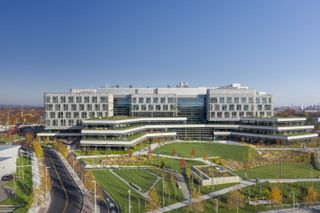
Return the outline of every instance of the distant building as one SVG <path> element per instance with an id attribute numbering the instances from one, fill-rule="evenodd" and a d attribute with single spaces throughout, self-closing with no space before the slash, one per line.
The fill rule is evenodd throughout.
<path id="1" fill-rule="evenodd" d="M 19 152 L 20 146 L 21 145 L 0 145 L 0 177 L 4 176 L 5 175 L 12 174 L 16 173 L 16 164 Z"/>
<path id="2" fill-rule="evenodd" d="M 122 88 L 118 87 L 94 89 L 72 89 L 67 93 L 44 93 L 46 132 L 37 135 L 43 137 L 77 138 L 81 146 L 96 146 L 120 148 L 129 148 L 145 140 L 150 140 L 154 138 L 193 140 L 243 140 L 252 142 L 267 141 L 272 143 L 279 140 L 285 143 L 291 141 L 304 139 L 309 140 L 318 135 L 310 133 L 314 127 L 305 125 L 306 118 L 290 119 L 282 119 L 272 118 L 274 114 L 273 107 L 273 99 L 271 94 L 257 91 L 239 84 L 233 84 L 221 87 L 201 87 L 193 88 L 186 81 L 176 87 L 156 88 Z"/>

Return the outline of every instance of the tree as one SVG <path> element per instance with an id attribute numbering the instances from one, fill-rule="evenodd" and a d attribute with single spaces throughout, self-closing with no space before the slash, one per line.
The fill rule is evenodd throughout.
<path id="1" fill-rule="evenodd" d="M 191 153 L 192 158 L 195 158 L 196 154 L 196 151 L 194 147 L 193 146 Z"/>
<path id="2" fill-rule="evenodd" d="M 42 159 L 44 155 L 40 142 L 36 139 L 33 141 L 33 147 L 35 154 L 37 158 Z"/>
<path id="3" fill-rule="evenodd" d="M 203 155 L 203 160 L 208 160 L 209 158 L 208 159 L 208 155 L 209 154 L 205 153 Z"/>
<path id="4" fill-rule="evenodd" d="M 57 148 L 57 141 L 55 137 L 52 142 L 52 146 L 55 148 Z"/>
<path id="5" fill-rule="evenodd" d="M 47 145 L 51 142 L 50 141 L 48 137 L 46 137 L 44 141 L 44 144 Z"/>
<path id="6" fill-rule="evenodd" d="M 243 208 L 245 207 L 245 198 L 243 194 L 239 191 L 233 191 L 228 194 L 228 195 L 227 203 L 228 209 L 235 209 L 240 207 Z"/>
<path id="7" fill-rule="evenodd" d="M 161 207 L 160 202 L 160 200 L 156 190 L 154 187 L 152 187 L 148 194 L 149 199 L 148 200 L 147 208 L 146 208 L 148 212 L 155 212 Z"/>
<path id="8" fill-rule="evenodd" d="M 181 169 L 185 169 L 186 167 L 186 160 L 185 159 L 181 159 L 180 162 L 180 167 Z"/>
<path id="9" fill-rule="evenodd" d="M 282 193 L 278 185 L 273 185 L 271 189 L 270 195 L 270 199 L 272 203 L 277 204 L 281 204 L 282 202 Z"/>
<path id="10" fill-rule="evenodd" d="M 176 156 L 177 154 L 176 149 L 172 149 L 172 154 L 171 152 L 172 156 Z"/>
<path id="11" fill-rule="evenodd" d="M 205 209 L 204 206 L 203 202 L 196 201 L 198 202 L 193 202 L 189 207 L 189 209 L 191 212 L 200 213 L 204 212 Z M 201 196 L 201 191 L 196 188 L 195 187 L 192 191 L 192 198 L 195 200 L 199 199 Z"/>
<path id="12" fill-rule="evenodd" d="M 305 200 L 306 203 L 309 203 L 316 202 L 318 198 L 318 194 L 314 187 L 312 187 L 312 186 L 308 188 L 307 193 L 307 194 L 304 200 Z"/>

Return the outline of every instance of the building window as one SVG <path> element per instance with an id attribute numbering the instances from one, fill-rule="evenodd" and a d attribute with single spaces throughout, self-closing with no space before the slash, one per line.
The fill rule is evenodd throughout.
<path id="1" fill-rule="evenodd" d="M 242 107 L 239 103 L 237 106 L 237 111 L 241 111 L 242 109 Z"/>
<path id="2" fill-rule="evenodd" d="M 107 104 L 103 104 L 102 106 L 102 110 L 107 111 L 108 109 L 108 105 Z"/>
<path id="3" fill-rule="evenodd" d="M 211 112 L 211 118 L 215 118 L 215 112 Z"/>
<path id="4" fill-rule="evenodd" d="M 82 97 L 76 97 L 76 103 L 81 103 L 82 101 Z"/>
<path id="5" fill-rule="evenodd" d="M 154 106 L 152 105 L 148 105 L 148 109 L 149 111 L 153 111 L 154 110 Z"/>
<path id="6" fill-rule="evenodd" d="M 69 109 L 68 104 L 63 104 L 63 109 L 64 111 L 68 111 L 68 107 Z"/>
<path id="7" fill-rule="evenodd" d="M 262 110 L 262 105 L 259 105 L 257 106 L 258 110 Z"/>
<path id="8" fill-rule="evenodd" d="M 146 105 L 142 104 L 144 105 L 141 105 L 141 109 L 142 111 L 146 111 L 147 107 L 146 109 Z"/>
<path id="9" fill-rule="evenodd" d="M 161 109 L 161 105 L 156 105 L 156 111 L 160 111 Z"/>
<path id="10" fill-rule="evenodd" d="M 256 98 L 256 103 L 260 103 L 260 98 Z"/>
<path id="11" fill-rule="evenodd" d="M 222 111 L 226 111 L 227 109 L 227 105 L 222 105 Z"/>
<path id="12" fill-rule="evenodd" d="M 266 105 L 264 106 L 265 110 L 271 110 L 271 105 Z"/>
<path id="13" fill-rule="evenodd" d="M 97 103 L 97 98 L 98 97 L 94 96 L 92 98 L 92 103 Z"/>
<path id="14" fill-rule="evenodd" d="M 95 112 L 90 112 L 89 114 L 89 118 L 95 118 Z"/>
<path id="15" fill-rule="evenodd" d="M 71 112 L 66 112 L 66 118 L 71 118 Z"/>
<path id="16" fill-rule="evenodd" d="M 69 97 L 68 98 L 68 102 L 70 103 L 74 103 L 74 98 L 75 97 L 71 96 Z"/>
<path id="17" fill-rule="evenodd" d="M 66 103 L 66 97 L 62 96 L 64 97 L 60 97 L 60 102 L 62 103 Z"/>
<path id="18" fill-rule="evenodd" d="M 168 111 L 168 105 L 163 105 L 163 111 Z"/>
<path id="19" fill-rule="evenodd" d="M 51 97 L 50 96 L 46 96 L 46 103 L 50 103 L 51 101 Z"/>
<path id="20" fill-rule="evenodd" d="M 79 118 L 79 112 L 74 112 L 73 115 L 74 118 Z"/>
<path id="21" fill-rule="evenodd" d="M 87 106 L 87 111 L 92 111 L 92 106 L 93 105 L 89 104 Z"/>
<path id="22" fill-rule="evenodd" d="M 220 110 L 220 105 L 216 104 L 214 106 L 214 110 L 216 111 Z"/>
<path id="23" fill-rule="evenodd" d="M 262 98 L 262 103 L 265 103 L 263 104 L 267 103 L 267 98 Z"/>
<path id="24" fill-rule="evenodd" d="M 175 110 L 175 105 L 170 105 L 170 110 L 173 111 Z"/>
<path id="25" fill-rule="evenodd" d="M 149 103 L 147 104 L 151 103 L 151 98 L 149 97 L 146 98 L 146 103 Z"/>
<path id="26" fill-rule="evenodd" d="M 237 112 L 232 112 L 232 118 L 237 118 Z"/>
<path id="27" fill-rule="evenodd" d="M 108 98 L 105 96 L 101 96 L 100 99 L 100 103 L 107 103 Z"/>
<path id="28" fill-rule="evenodd" d="M 242 97 L 241 99 L 241 103 L 247 103 L 247 98 L 246 97 Z"/>
<path id="29" fill-rule="evenodd" d="M 138 111 L 139 109 L 139 105 L 133 105 L 132 107 L 133 111 Z"/>
<path id="30" fill-rule="evenodd" d="M 225 112 L 224 114 L 224 118 L 230 118 L 230 112 Z"/>
<path id="31" fill-rule="evenodd" d="M 95 111 L 99 111 L 100 109 L 100 105 L 99 104 L 95 104 Z"/>
<path id="32" fill-rule="evenodd" d="M 214 97 L 210 99 L 210 102 L 213 103 L 217 103 L 218 101 L 216 97 Z"/>
<path id="33" fill-rule="evenodd" d="M 80 104 L 79 107 L 79 111 L 84 111 L 85 109 L 85 108 L 84 104 Z"/>
<path id="34" fill-rule="evenodd" d="M 52 126 L 58 126 L 58 120 L 53 120 L 52 122 Z"/>
<path id="35" fill-rule="evenodd" d="M 84 103 L 90 103 L 90 97 L 86 96 L 84 98 Z"/>
<path id="36" fill-rule="evenodd" d="M 248 111 L 249 109 L 249 105 L 244 105 L 244 107 L 243 105 L 244 111 Z"/>
<path id="37" fill-rule="evenodd" d="M 62 126 L 66 126 L 66 120 L 60 120 L 60 125 Z"/>
<path id="38" fill-rule="evenodd" d="M 220 97 L 219 100 L 220 103 L 224 103 L 225 102 L 225 98 L 224 97 Z"/>
<path id="39" fill-rule="evenodd" d="M 144 103 L 144 98 L 143 97 L 139 97 L 139 103 Z"/>
<path id="40" fill-rule="evenodd" d="M 55 104 L 55 109 L 56 111 L 60 111 L 61 109 L 60 104 Z"/>
<path id="41" fill-rule="evenodd" d="M 159 98 L 158 97 L 154 97 L 156 98 L 153 98 L 153 103 L 157 104 L 159 102 Z"/>
<path id="42" fill-rule="evenodd" d="M 248 99 L 249 103 L 253 103 L 253 97 L 249 97 Z"/>
<path id="43" fill-rule="evenodd" d="M 53 119 L 55 118 L 55 112 L 50 112 L 50 118 Z"/>
<path id="44" fill-rule="evenodd" d="M 175 98 L 171 97 L 168 98 L 168 103 L 175 103 Z"/>
<path id="45" fill-rule="evenodd" d="M 217 112 L 217 118 L 222 118 L 222 112 Z"/>
<path id="46" fill-rule="evenodd" d="M 165 97 L 161 97 L 160 100 L 161 103 L 166 103 L 166 98 Z"/>
<path id="47" fill-rule="evenodd" d="M 239 99 L 240 101 L 239 97 L 235 97 L 234 99 L 234 103 L 239 103 Z"/>
<path id="48" fill-rule="evenodd" d="M 132 103 L 137 103 L 137 98 L 135 97 L 132 98 Z"/>
<path id="49" fill-rule="evenodd" d="M 77 111 L 77 105 L 76 104 L 72 104 L 71 107 L 71 111 Z"/>
<path id="50" fill-rule="evenodd" d="M 232 97 L 227 97 L 227 103 L 232 103 Z"/>
<path id="51" fill-rule="evenodd" d="M 53 109 L 53 105 L 52 104 L 48 104 L 47 103 L 46 108 L 48 111 L 52 111 Z"/>
<path id="52" fill-rule="evenodd" d="M 234 110 L 234 105 L 232 104 L 230 105 L 229 106 L 229 110 L 232 111 Z"/>
<path id="53" fill-rule="evenodd" d="M 85 119 L 87 118 L 87 112 L 82 112 L 81 115 L 82 118 Z"/>
<path id="54" fill-rule="evenodd" d="M 73 126 L 74 124 L 73 120 L 68 120 L 68 124 L 69 126 Z"/>

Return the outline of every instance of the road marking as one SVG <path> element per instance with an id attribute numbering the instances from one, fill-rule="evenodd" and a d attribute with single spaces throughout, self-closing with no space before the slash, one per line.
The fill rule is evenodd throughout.
<path id="1" fill-rule="evenodd" d="M 59 180 L 60 184 L 62 187 L 64 191 L 66 196 L 66 200 L 64 208 L 62 212 L 64 213 L 66 211 L 68 204 L 69 199 L 68 196 L 67 192 L 63 184 L 59 174 L 58 174 L 55 164 L 54 164 L 51 156 L 49 153 L 49 157 L 52 164 L 54 168 L 56 174 Z"/>

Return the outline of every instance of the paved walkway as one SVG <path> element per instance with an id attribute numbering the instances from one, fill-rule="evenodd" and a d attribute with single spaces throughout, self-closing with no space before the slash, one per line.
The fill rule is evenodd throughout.
<path id="1" fill-rule="evenodd" d="M 189 199 L 190 193 L 184 178 L 182 174 L 177 172 L 175 172 L 175 176 L 177 181 L 177 183 L 183 195 L 184 199 Z"/>
<path id="2" fill-rule="evenodd" d="M 286 148 L 287 147 L 280 148 L 282 147 L 269 148 L 265 147 L 267 148 L 261 148 L 255 147 L 255 150 L 260 151 L 293 151 L 308 152 L 312 152 L 316 149 L 314 148 L 292 148 L 288 147 Z"/>
<path id="3" fill-rule="evenodd" d="M 41 179 L 39 171 L 39 164 L 38 160 L 35 155 L 33 151 L 31 154 L 30 152 L 26 152 L 27 156 L 30 157 L 31 157 L 32 169 L 32 180 L 33 188 L 35 188 L 39 187 L 41 183 Z M 36 201 L 36 199 L 34 199 L 32 206 L 29 208 L 28 213 L 36 213 L 45 212 L 47 211 L 47 207 L 50 205 L 51 199 L 50 193 L 51 192 L 47 193 L 47 199 L 45 199 L 43 204 L 40 207 Z"/>
<path id="4" fill-rule="evenodd" d="M 197 199 L 186 200 L 181 202 L 177 203 L 161 208 L 158 212 L 167 212 L 184 207 L 191 204 L 191 203 L 198 202 L 199 202 L 213 198 L 227 193 L 238 190 L 251 185 L 253 185 L 256 183 L 249 181 L 241 181 L 239 185 L 237 185 L 226 188 L 204 195 Z"/>
<path id="5" fill-rule="evenodd" d="M 0 181 L 0 202 L 1 202 L 7 199 L 11 194 L 12 190 L 11 190 L 4 186 L 7 182 Z"/>

